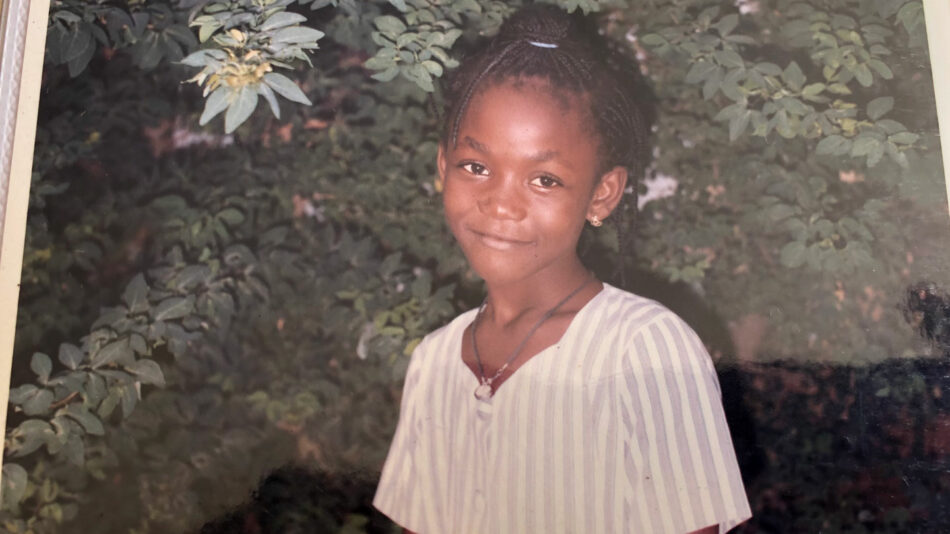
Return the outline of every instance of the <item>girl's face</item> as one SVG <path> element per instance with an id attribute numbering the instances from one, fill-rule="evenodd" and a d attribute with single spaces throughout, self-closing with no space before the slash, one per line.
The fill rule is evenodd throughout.
<path id="1" fill-rule="evenodd" d="M 438 166 L 444 189 L 444 205 L 447 222 L 473 268 L 487 281 L 503 283 L 525 280 L 534 275 L 546 276 L 569 273 L 579 265 L 576 246 L 586 218 L 595 215 L 604 220 L 620 200 L 626 180 L 626 171 L 620 166 L 599 175 L 598 140 L 590 131 L 586 114 L 586 100 L 576 97 L 563 100 L 552 95 L 546 82 L 534 79 L 516 85 L 512 83 L 495 84 L 480 91 L 470 102 L 459 129 L 456 146 L 440 147 Z"/>

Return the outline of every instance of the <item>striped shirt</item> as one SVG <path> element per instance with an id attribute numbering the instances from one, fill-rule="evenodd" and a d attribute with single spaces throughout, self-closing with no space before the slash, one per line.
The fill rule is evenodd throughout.
<path id="1" fill-rule="evenodd" d="M 406 377 L 399 421 L 373 504 L 400 525 L 420 534 L 551 533 L 684 533 L 718 523 L 721 534 L 751 516 L 721 403 L 719 385 L 712 362 L 697 336 L 681 319 L 660 304 L 605 284 L 603 289 L 577 313 L 560 340 L 523 364 L 487 402 L 477 400 L 473 393 L 479 382 L 461 358 L 462 334 L 477 310 L 468 311 L 426 337 L 413 353 Z"/>

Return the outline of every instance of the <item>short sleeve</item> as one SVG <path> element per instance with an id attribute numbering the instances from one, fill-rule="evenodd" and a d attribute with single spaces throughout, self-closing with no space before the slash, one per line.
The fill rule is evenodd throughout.
<path id="1" fill-rule="evenodd" d="M 416 466 L 417 459 L 418 430 L 416 409 L 422 356 L 425 341 L 413 351 L 407 372 L 402 394 L 398 424 L 382 471 L 373 502 L 373 506 L 401 526 L 415 532 L 420 532 L 422 521 L 422 500 Z"/>
<path id="2" fill-rule="evenodd" d="M 644 532 L 680 534 L 717 524 L 721 534 L 752 517 L 724 413 L 718 381 L 711 359 L 695 333 L 677 315 L 667 312 L 636 329 L 625 354 L 622 393 L 619 399 L 620 409 L 629 424 L 623 449 L 626 487 L 623 501 Z"/>

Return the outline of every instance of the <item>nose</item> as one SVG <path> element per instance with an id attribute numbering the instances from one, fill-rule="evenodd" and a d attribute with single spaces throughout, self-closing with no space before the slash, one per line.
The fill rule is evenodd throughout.
<path id="1" fill-rule="evenodd" d="M 486 182 L 479 192 L 477 202 L 479 210 L 487 216 L 498 219 L 519 220 L 523 219 L 526 213 L 525 201 L 522 197 L 522 193 L 517 186 L 517 180 L 510 176 L 503 176 Z"/>

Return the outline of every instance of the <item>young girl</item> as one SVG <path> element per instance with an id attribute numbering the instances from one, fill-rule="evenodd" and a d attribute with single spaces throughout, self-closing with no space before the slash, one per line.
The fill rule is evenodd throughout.
<path id="1" fill-rule="evenodd" d="M 423 534 L 644 533 L 724 532 L 751 516 L 722 408 L 715 370 L 701 342 L 683 321 L 660 304 L 598 281 L 580 262 L 576 249 L 585 220 L 597 228 L 619 203 L 627 186 L 628 170 L 642 168 L 650 123 L 635 96 L 636 68 L 608 50 L 601 39 L 584 32 L 576 20 L 552 6 L 529 6 L 514 15 L 488 47 L 460 67 L 448 89 L 448 111 L 438 159 L 447 222 L 474 270 L 486 281 L 485 303 L 427 336 L 413 353 L 406 378 L 398 425 L 373 505 L 409 531 Z"/>

